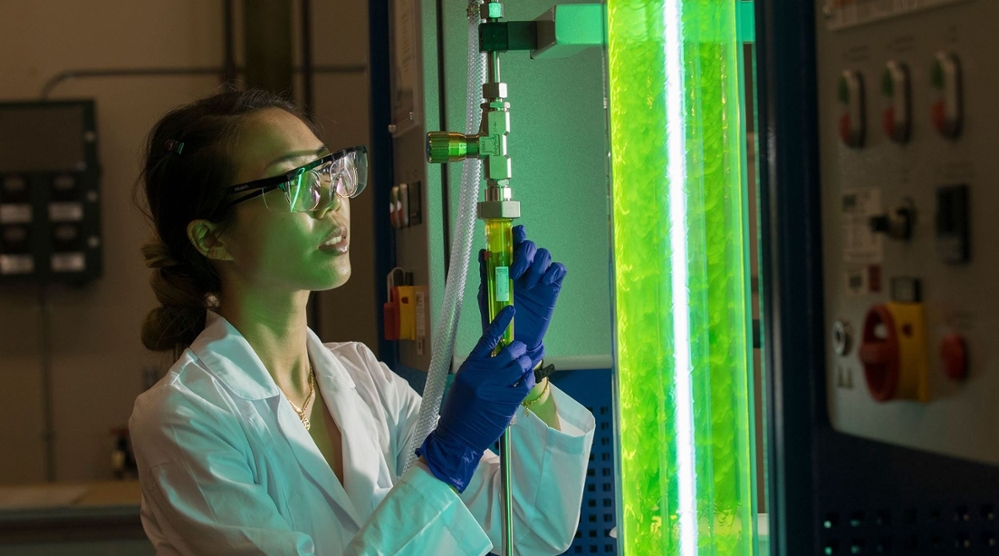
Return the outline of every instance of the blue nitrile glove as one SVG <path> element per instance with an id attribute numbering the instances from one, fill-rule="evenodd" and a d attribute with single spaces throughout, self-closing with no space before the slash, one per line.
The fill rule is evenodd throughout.
<path id="1" fill-rule="evenodd" d="M 543 340 L 551 319 L 562 284 L 567 271 L 563 264 L 551 262 L 551 255 L 547 249 L 537 248 L 534 242 L 526 240 L 526 233 L 522 225 L 513 227 L 513 262 L 508 274 L 514 282 L 514 305 L 517 309 L 517 315 L 514 331 L 515 340 L 523 343 L 527 348 L 527 353 L 535 366 L 540 363 L 545 354 Z M 481 250 L 479 255 L 480 281 L 478 301 L 484 331 L 488 321 L 485 250 Z"/>
<path id="2" fill-rule="evenodd" d="M 466 488 L 485 450 L 494 444 L 509 425 L 513 416 L 534 385 L 533 366 L 522 343 L 515 341 L 503 349 L 494 357 L 490 356 L 513 318 L 516 310 L 511 306 L 503 309 L 485 332 L 471 353 L 459 369 L 445 399 L 438 424 L 417 451 L 417 455 L 424 457 L 431 472 L 439 479 L 461 492 Z"/>

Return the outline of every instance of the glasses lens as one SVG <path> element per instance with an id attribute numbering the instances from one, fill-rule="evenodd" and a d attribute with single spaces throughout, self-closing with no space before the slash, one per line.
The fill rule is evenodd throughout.
<path id="1" fill-rule="evenodd" d="M 320 200 L 320 195 L 316 177 L 313 172 L 300 172 L 295 178 L 280 185 L 278 189 L 264 194 L 264 202 L 268 209 L 277 212 L 307 212 L 315 209 Z"/>
<path id="2" fill-rule="evenodd" d="M 318 202 L 317 201 L 316 209 L 328 207 L 332 205 L 334 196 L 332 180 L 332 163 L 326 163 L 310 172 L 312 178 L 312 182 Z"/>
<path id="3" fill-rule="evenodd" d="M 364 190 L 367 180 L 367 163 L 366 150 L 362 147 L 350 152 L 333 162 L 333 174 L 334 186 L 338 195 L 352 198 L 357 196 Z"/>
<path id="4" fill-rule="evenodd" d="M 367 152 L 365 148 L 361 147 L 352 153 L 354 172 L 355 188 L 351 196 L 355 197 L 361 193 L 366 187 L 368 179 L 368 169 Z"/>

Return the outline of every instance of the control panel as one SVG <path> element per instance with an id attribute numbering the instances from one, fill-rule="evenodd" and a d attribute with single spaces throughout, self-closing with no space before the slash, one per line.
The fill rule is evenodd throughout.
<path id="1" fill-rule="evenodd" d="M 396 181 L 391 187 L 388 207 L 378 207 L 389 212 L 396 267 L 384 278 L 388 301 L 383 308 L 384 322 L 383 338 L 397 343 L 399 363 L 410 368 L 427 370 L 431 357 L 432 320 L 439 311 L 441 296 L 437 291 L 431 294 L 430 285 L 446 273 L 444 261 L 437 257 L 432 245 L 444 245 L 446 238 L 441 208 L 446 200 L 441 169 L 427 164 L 425 143 L 428 122 L 435 127 L 440 117 L 437 93 L 440 76 L 435 50 L 437 34 L 434 8 L 422 0 L 391 0 L 388 4 L 390 18 L 391 120 L 388 130 L 393 139 L 393 173 Z"/>
<path id="2" fill-rule="evenodd" d="M 999 3 L 988 0 L 936 0 L 901 2 L 874 0 L 818 0 L 816 14 L 821 163 L 824 301 L 828 411 L 833 428 L 844 433 L 970 460 L 999 464 L 999 298 L 993 289 L 999 269 L 999 155 L 999 107 L 995 101 L 999 82 L 999 36 L 992 23 L 999 20 Z"/>
<path id="3" fill-rule="evenodd" d="M 76 101 L 0 103 L 0 284 L 29 282 L 42 283 L 84 284 L 100 278 L 102 267 L 102 245 L 100 225 L 99 173 L 93 100 Z"/>

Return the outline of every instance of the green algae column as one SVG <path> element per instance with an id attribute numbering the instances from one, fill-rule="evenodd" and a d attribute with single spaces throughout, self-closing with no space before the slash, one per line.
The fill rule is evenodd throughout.
<path id="1" fill-rule="evenodd" d="M 608 0 L 608 69 L 611 127 L 617 434 L 619 442 L 619 542 L 625 556 L 676 555 L 752 555 L 755 547 L 755 515 L 751 329 L 743 122 L 737 12 L 739 0 Z"/>

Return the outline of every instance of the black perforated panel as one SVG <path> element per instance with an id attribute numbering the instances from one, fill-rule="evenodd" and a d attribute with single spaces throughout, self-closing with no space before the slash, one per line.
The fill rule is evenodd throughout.
<path id="1" fill-rule="evenodd" d="M 583 371 L 561 371 L 554 374 L 552 380 L 557 386 L 589 409 L 594 415 L 596 426 L 587 474 L 579 526 L 574 540 L 570 548 L 565 554 L 617 554 L 616 539 L 609 536 L 616 523 L 613 412 L 611 402 L 611 370 L 587 370 Z"/>
<path id="2" fill-rule="evenodd" d="M 843 435 L 825 429 L 821 435 L 817 473 L 817 521 L 818 553 L 831 556 L 871 554 L 908 555 L 999 555 L 999 470 L 993 467 L 933 454 L 925 453 Z"/>

